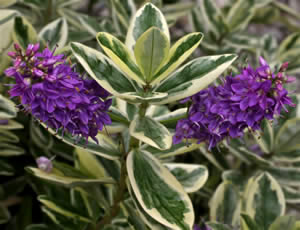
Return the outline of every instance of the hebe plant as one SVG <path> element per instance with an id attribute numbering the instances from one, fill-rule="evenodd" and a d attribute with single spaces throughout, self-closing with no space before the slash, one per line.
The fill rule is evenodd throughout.
<path id="1" fill-rule="evenodd" d="M 266 118 L 271 121 L 286 105 L 294 106 L 283 85 L 291 79 L 284 74 L 288 64 L 284 64 L 274 73 L 262 57 L 259 68 L 246 67 L 236 76 L 228 75 L 220 86 L 209 86 L 233 63 L 237 56 L 233 54 L 200 57 L 190 61 L 180 67 L 198 46 L 204 36 L 200 32 L 188 34 L 171 46 L 167 22 L 158 8 L 149 3 L 139 9 L 134 16 L 128 30 L 125 44 L 109 33 L 101 32 L 97 34 L 96 39 L 106 55 L 97 50 L 76 42 L 69 44 L 78 63 L 78 67 L 71 67 L 64 57 L 47 48 L 39 53 L 39 45 L 30 45 L 25 49 L 16 45 L 16 52 L 9 52 L 14 61 L 14 66 L 7 69 L 5 74 L 16 79 L 16 83 L 10 91 L 11 96 L 21 96 L 21 105 L 51 132 L 67 143 L 76 147 L 74 167 L 56 160 L 52 161 L 44 157 L 37 159 L 38 167 L 27 167 L 29 173 L 50 183 L 45 190 L 37 191 L 40 195 L 38 199 L 44 205 L 43 210 L 57 227 L 64 229 L 128 229 L 132 226 L 136 229 L 171 229 L 186 230 L 193 229 L 195 218 L 192 202 L 187 194 L 198 191 L 205 183 L 208 177 L 208 169 L 203 165 L 172 162 L 171 157 L 197 149 L 207 142 L 209 151 L 225 138 L 242 136 L 247 127 L 250 133 L 260 129 L 261 122 Z M 211 220 L 237 227 L 242 223 L 244 229 L 258 229 L 256 222 L 263 225 L 262 229 L 268 229 L 276 218 L 284 214 L 285 204 L 282 191 L 277 181 L 268 173 L 259 173 L 250 179 L 244 193 L 249 196 L 249 200 L 245 201 L 239 198 L 239 193 L 231 183 L 225 182 L 220 185 L 212 199 Z M 256 201 L 260 205 L 264 197 L 256 197 L 267 192 L 274 194 L 268 202 L 276 208 L 266 220 L 261 218 L 260 206 L 253 207 Z M 231 229 L 220 223 L 209 223 L 204 229 Z M 232 212 L 224 213 L 227 200 L 218 198 L 230 194 Z M 166 105 L 182 100 L 182 108 L 171 112 Z M 52 229 L 52 225 L 36 225 L 28 228 Z M 92 79 L 76 72 L 81 66 Z M 70 188 L 70 190 L 53 186 L 53 183 Z M 241 209 L 245 212 L 240 222 Z"/>

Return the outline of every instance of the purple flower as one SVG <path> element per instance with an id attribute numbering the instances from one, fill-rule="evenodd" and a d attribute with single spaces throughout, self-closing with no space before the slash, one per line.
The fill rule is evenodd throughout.
<path id="1" fill-rule="evenodd" d="M 60 130 L 69 132 L 73 135 L 87 139 L 91 137 L 97 142 L 96 136 L 99 130 L 102 130 L 104 125 L 112 123 L 107 113 L 112 101 L 108 99 L 109 93 L 102 88 L 96 81 L 82 78 L 76 73 L 72 67 L 68 65 L 63 55 L 54 55 L 54 51 L 45 48 L 42 52 L 38 52 L 39 48 L 39 44 L 30 44 L 23 54 L 18 45 L 15 45 L 16 52 L 10 52 L 9 55 L 13 60 L 14 65 L 5 71 L 6 75 L 15 79 L 16 83 L 9 91 L 11 97 L 19 97 L 23 106 L 25 111 L 32 113 L 33 116 L 42 122 L 46 123 L 48 127 L 55 129 L 57 132 Z"/>
<path id="2" fill-rule="evenodd" d="M 207 142 L 209 150 L 226 137 L 237 137 L 242 136 L 245 128 L 252 130 L 258 130 L 262 121 L 266 118 L 272 120 L 275 115 L 279 115 L 282 108 L 287 111 L 286 106 L 295 106 L 289 96 L 288 98 L 288 91 L 283 88 L 283 84 L 291 82 L 291 78 L 285 75 L 284 71 L 287 67 L 287 63 L 283 64 L 278 73 L 273 73 L 265 60 L 261 56 L 260 61 L 261 66 L 255 70 L 250 66 L 243 69 L 240 74 L 234 77 L 230 76 L 226 77 L 222 85 L 209 87 L 184 100 L 184 102 L 191 100 L 192 102 L 188 114 L 188 118 L 181 120 L 177 123 L 176 131 L 172 141 L 176 144 L 180 142 L 184 139 L 197 139 L 198 143 L 203 142 Z"/>
<path id="3" fill-rule="evenodd" d="M 38 168 L 47 173 L 51 173 L 52 169 L 53 169 L 53 165 L 51 159 L 46 158 L 48 157 L 43 157 L 43 156 L 38 158 L 37 157 L 36 162 L 38 166 Z"/>
<path id="4" fill-rule="evenodd" d="M 211 230 L 211 228 L 204 224 L 202 227 L 197 226 L 199 225 L 194 225 L 193 230 Z"/>

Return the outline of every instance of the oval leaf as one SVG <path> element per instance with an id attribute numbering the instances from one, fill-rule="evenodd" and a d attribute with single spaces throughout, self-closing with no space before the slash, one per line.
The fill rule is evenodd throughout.
<path id="1" fill-rule="evenodd" d="M 223 55 L 202 57 L 201 57 L 191 61 L 172 74 L 158 85 L 155 90 L 157 92 L 161 92 L 168 93 L 168 97 L 155 104 L 164 104 L 168 103 L 185 98 L 194 94 L 198 92 L 206 87 L 220 76 L 225 69 L 227 69 L 236 58 L 238 56 L 231 54 L 227 54 Z"/>
<path id="2" fill-rule="evenodd" d="M 25 169 L 30 173 L 39 178 L 57 184 L 62 185 L 66 187 L 72 187 L 70 188 L 81 186 L 87 186 L 103 184 L 112 184 L 116 182 L 111 178 L 109 177 L 103 177 L 95 179 L 87 178 L 78 178 L 69 176 L 65 176 L 63 172 L 55 168 L 54 167 L 51 173 L 49 173 L 45 172 L 37 168 L 29 167 Z"/>
<path id="3" fill-rule="evenodd" d="M 165 164 L 165 165 L 181 184 L 184 188 L 184 190 L 188 193 L 192 193 L 197 191 L 203 187 L 206 182 L 208 178 L 208 171 L 206 167 L 207 166 L 192 164 L 191 164 L 169 163 Z"/>
<path id="4" fill-rule="evenodd" d="M 239 224 L 240 212 L 240 205 L 241 205 L 239 196 L 239 192 L 238 189 L 231 183 L 226 181 L 219 185 L 210 202 L 210 220 L 215 221 L 221 222 L 230 225 L 235 226 Z"/>
<path id="5" fill-rule="evenodd" d="M 105 52 L 118 67 L 126 74 L 131 78 L 137 82 L 141 84 L 145 84 L 145 80 L 143 75 L 139 68 L 136 64 L 131 54 L 124 44 L 119 40 L 113 36 L 105 32 L 99 32 L 96 37 L 98 42 Z"/>
<path id="6" fill-rule="evenodd" d="M 268 173 L 263 173 L 253 181 L 248 191 L 247 199 L 246 204 L 245 211 L 250 217 L 254 219 L 257 224 L 262 227 L 262 230 L 268 230 L 269 227 L 275 220 L 277 218 L 285 213 L 285 200 L 283 192 L 280 186 L 276 180 Z"/>
<path id="7" fill-rule="evenodd" d="M 40 31 L 39 36 L 40 37 L 44 39 L 47 43 L 50 49 L 53 50 L 57 45 L 59 48 L 63 48 L 66 45 L 68 37 L 68 26 L 66 21 L 64 18 L 60 18 L 48 24 Z"/>
<path id="8" fill-rule="evenodd" d="M 171 73 L 181 64 L 187 59 L 198 46 L 203 38 L 203 34 L 201 33 L 192 33 L 185 36 L 176 42 L 171 48 L 166 62 L 155 75 L 154 78 L 153 76 L 154 80 L 152 83 L 153 85 L 159 83 L 164 79 Z"/>
<path id="9" fill-rule="evenodd" d="M 131 123 L 129 129 L 130 134 L 134 137 L 156 148 L 163 150 L 168 149 L 171 147 L 172 143 L 172 136 L 166 127 L 161 124 L 153 119 L 149 117 L 144 117 L 136 116 L 134 120 Z"/>
<path id="10" fill-rule="evenodd" d="M 84 68 L 92 78 L 98 82 L 102 87 L 112 94 L 123 99 L 122 95 L 123 93 L 134 92 L 136 91 L 134 86 L 132 82 L 124 76 L 122 72 L 117 68 L 113 62 L 104 55 L 98 51 L 94 49 L 88 47 L 79 43 L 71 43 L 71 46 L 73 53 L 77 59 Z"/>
<path id="11" fill-rule="evenodd" d="M 147 214 L 160 223 L 174 230 L 191 230 L 194 223 L 194 214 L 192 204 L 188 196 L 184 191 L 181 185 L 171 173 L 154 157 L 148 152 L 137 150 L 133 150 L 129 155 L 127 159 L 127 169 L 130 182 L 135 195 L 139 203 Z"/>
<path id="12" fill-rule="evenodd" d="M 31 24 L 23 17 L 17 16 L 16 18 L 15 16 L 14 29 L 12 35 L 14 42 L 17 43 L 25 50 L 29 44 L 38 42 L 37 41 L 37 35 L 35 30 Z"/>
<path id="13" fill-rule="evenodd" d="M 129 50 L 133 53 L 134 47 L 136 43 L 140 36 L 150 28 L 152 27 L 156 27 L 160 29 L 165 34 L 169 41 L 170 37 L 167 23 L 163 15 L 159 9 L 151 3 L 147 3 L 137 11 L 132 20 L 127 33 L 126 41 L 126 45 Z"/>
<path id="14" fill-rule="evenodd" d="M 156 72 L 164 63 L 169 54 L 170 44 L 168 39 L 164 33 L 156 27 L 152 27 L 140 36 L 136 43 L 134 50 L 135 57 L 137 62 L 139 66 L 143 72 L 147 82 L 151 82 L 153 77 Z"/>

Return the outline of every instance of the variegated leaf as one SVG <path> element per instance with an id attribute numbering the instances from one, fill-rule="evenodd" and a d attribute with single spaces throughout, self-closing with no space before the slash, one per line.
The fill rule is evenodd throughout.
<path id="1" fill-rule="evenodd" d="M 300 202 L 300 192 L 299 188 L 295 188 L 287 186 L 283 186 L 282 188 L 283 190 L 286 202 L 286 203 L 293 204 L 299 204 Z"/>
<path id="2" fill-rule="evenodd" d="M 26 170 L 33 175 L 41 179 L 46 180 L 52 183 L 61 185 L 67 187 L 73 188 L 74 187 L 82 187 L 94 185 L 105 184 L 112 184 L 116 182 L 111 178 L 109 177 L 103 177 L 95 179 L 91 178 L 84 177 L 83 173 L 80 177 L 75 177 L 64 175 L 64 174 L 61 170 L 54 168 L 53 169 L 51 173 L 48 173 L 37 168 L 29 167 L 27 167 Z"/>
<path id="3" fill-rule="evenodd" d="M 17 110 L 14 103 L 10 100 L 6 98 L 0 94 L 0 119 L 10 119 L 16 117 L 17 113 Z"/>
<path id="4" fill-rule="evenodd" d="M 295 230 L 297 218 L 294 216 L 284 216 L 277 218 L 271 225 L 269 229 L 270 230 Z"/>
<path id="5" fill-rule="evenodd" d="M 194 223 L 194 214 L 192 204 L 188 196 L 185 192 L 180 184 L 172 174 L 151 154 L 145 151 L 134 149 L 129 155 L 127 159 L 127 167 L 130 184 L 139 203 L 145 212 L 158 222 L 174 230 L 191 230 Z"/>
<path id="6" fill-rule="evenodd" d="M 277 57 L 278 57 L 280 61 L 291 61 L 293 62 L 295 60 L 291 60 L 295 57 L 299 55 L 300 45 L 300 33 L 298 32 L 294 33 L 293 33 L 285 38 L 281 43 L 277 52 Z"/>
<path id="7" fill-rule="evenodd" d="M 80 148 L 92 153 L 100 156 L 110 160 L 115 160 L 119 158 L 120 158 L 121 154 L 113 140 L 105 134 L 101 134 L 99 133 L 96 137 L 98 141 L 98 143 L 91 139 L 87 140 L 79 139 L 66 132 L 65 132 L 63 136 L 60 130 L 58 133 L 55 130 L 48 128 L 48 131 L 64 142 L 72 146 Z"/>
<path id="8" fill-rule="evenodd" d="M 87 223 L 91 223 L 93 221 L 88 216 L 78 209 L 72 208 L 72 210 L 68 210 L 67 206 L 68 205 L 53 199 L 52 199 L 47 196 L 42 195 L 38 197 L 38 200 L 45 206 L 49 209 L 66 217 L 73 219 L 74 221 L 78 221 L 79 220 Z"/>
<path id="9" fill-rule="evenodd" d="M 14 25 L 14 18 L 19 14 L 18 12 L 14 10 L 12 10 L 4 9 L 6 10 L 0 9 L 0 29 L 1 35 L 0 52 L 0 56 L 3 55 L 7 56 L 7 53 L 4 53 L 5 50 L 9 48 L 12 42 L 12 33 Z M 2 59 L 1 62 L 3 61 Z"/>
<path id="10" fill-rule="evenodd" d="M 282 184 L 285 185 L 295 186 L 299 186 L 300 184 L 300 169 L 295 167 L 267 167 L 269 168 L 264 168 Z"/>
<path id="11" fill-rule="evenodd" d="M 206 167 L 202 165 L 190 164 L 170 163 L 166 163 L 168 164 L 164 164 L 176 178 L 181 184 L 184 188 L 184 189 L 187 193 L 191 193 L 195 192 L 199 190 L 203 187 L 206 182 L 208 178 L 208 171 Z"/>
<path id="12" fill-rule="evenodd" d="M 136 104 L 131 104 L 119 98 L 116 98 L 116 107 L 126 116 L 129 121 L 130 119 L 130 121 L 134 119 L 135 114 L 137 114 L 138 110 L 138 108 Z"/>
<path id="13" fill-rule="evenodd" d="M 132 188 L 128 183 L 128 189 L 132 199 L 134 203 L 138 213 L 140 217 L 147 226 L 152 230 L 169 230 L 169 228 L 161 224 L 149 215 L 147 213 L 143 208 L 136 197 L 136 196 L 132 190 Z"/>
<path id="14" fill-rule="evenodd" d="M 155 75 L 153 78 L 153 80 L 152 84 L 154 85 L 159 83 L 167 77 L 171 73 L 181 64 L 187 59 L 198 46 L 203 38 L 203 34 L 201 33 L 192 33 L 185 36 L 176 42 L 171 48 L 168 55 L 166 62 Z"/>
<path id="15" fill-rule="evenodd" d="M 254 219 L 257 224 L 262 227 L 262 230 L 267 230 L 270 226 L 275 220 L 277 218 L 285 213 L 285 209 L 286 207 L 284 195 L 282 190 L 280 186 L 276 180 L 268 173 L 263 173 L 255 179 L 251 184 L 251 186 L 248 191 L 246 204 L 245 211 L 250 217 Z"/>
<path id="16" fill-rule="evenodd" d="M 18 16 L 16 17 L 15 18 L 14 25 L 14 29 L 12 35 L 14 42 L 19 44 L 24 50 L 27 48 L 28 44 L 35 43 L 37 42 L 37 34 L 35 30 L 31 24 L 23 17 Z"/>
<path id="17" fill-rule="evenodd" d="M 192 151 L 195 150 L 204 145 L 203 143 L 199 144 L 193 143 L 181 143 L 177 144 L 172 144 L 171 148 L 170 148 L 166 150 L 161 150 L 148 145 L 146 145 L 142 146 L 142 149 L 147 151 L 153 154 L 157 157 L 161 159 L 163 159 L 176 156 L 179 155 L 181 155 Z"/>
<path id="18" fill-rule="evenodd" d="M 95 80 L 104 88 L 109 92 L 114 95 L 123 99 L 122 94 L 132 92 L 132 93 L 136 91 L 134 84 L 117 68 L 113 62 L 101 53 L 94 49 L 88 47 L 79 43 L 71 43 L 71 47 L 74 54 L 77 59 L 85 69 L 91 77 Z"/>
<path id="19" fill-rule="evenodd" d="M 236 58 L 236 55 L 230 54 L 224 54 L 226 55 L 213 56 L 201 57 L 191 61 L 182 67 L 172 74 L 158 85 L 155 90 L 157 92 L 164 93 L 168 93 L 167 97 L 156 103 L 157 104 L 164 104 L 168 103 L 185 98 L 194 94 L 198 92 L 202 89 L 206 87 L 220 76 L 225 69 L 227 69 Z"/>
<path id="20" fill-rule="evenodd" d="M 217 6 L 215 1 L 207 0 L 198 0 L 198 4 L 200 7 L 201 13 L 203 17 L 204 21 L 203 23 L 207 25 L 208 29 L 212 31 L 215 36 L 219 38 L 221 34 L 225 31 L 226 31 L 225 18 L 220 8 L 220 7 Z"/>
<path id="21" fill-rule="evenodd" d="M 113 36 L 105 32 L 99 32 L 96 37 L 98 42 L 105 52 L 118 67 L 126 74 L 131 78 L 137 82 L 141 84 L 145 84 L 145 79 L 141 71 L 137 65 L 136 64 L 134 58 L 125 45 L 119 40 Z"/>
<path id="22" fill-rule="evenodd" d="M 180 18 L 186 16 L 184 15 L 188 15 L 190 11 L 194 8 L 195 8 L 196 4 L 193 2 L 178 2 L 175 4 L 165 4 L 163 8 L 162 7 L 162 12 L 168 22 L 172 21 L 175 22 Z"/>
<path id="23" fill-rule="evenodd" d="M 106 177 L 108 176 L 106 170 L 98 160 L 96 156 L 83 149 L 76 148 L 75 151 L 76 158 L 78 162 L 78 166 L 79 170 L 85 174 L 90 176 L 93 178 L 102 179 L 100 178 Z"/>
<path id="24" fill-rule="evenodd" d="M 0 129 L 4 130 L 8 130 L 21 129 L 25 127 L 21 124 L 13 120 L 8 120 L 8 122 L 9 123 L 0 125 Z"/>
<path id="25" fill-rule="evenodd" d="M 289 120 L 284 123 L 280 128 L 275 138 L 275 150 L 278 150 L 282 152 L 289 152 L 296 151 L 298 150 L 300 146 L 299 142 L 300 132 L 300 117 L 296 117 Z"/>
<path id="26" fill-rule="evenodd" d="M 132 122 L 131 123 L 129 129 L 130 135 L 131 135 L 141 141 L 152 146 L 161 150 L 165 150 L 170 148 L 172 144 L 172 136 L 166 127 L 161 124 L 153 119 L 149 117 L 145 116 L 145 117 L 136 116 Z"/>
<path id="27" fill-rule="evenodd" d="M 239 149 L 242 153 L 243 155 L 248 161 L 260 166 L 264 167 L 265 166 L 272 166 L 273 164 L 272 162 L 267 160 L 255 153 L 248 150 L 244 147 L 240 147 Z"/>
<path id="28" fill-rule="evenodd" d="M 291 163 L 295 163 L 300 162 L 300 150 L 298 150 L 300 149 L 288 152 L 276 152 L 275 156 L 274 154 L 274 159 L 279 162 Z"/>
<path id="29" fill-rule="evenodd" d="M 12 143 L 7 143 L 4 142 L 0 143 L 0 157 L 10 157 L 17 156 L 25 154 L 25 150 L 22 148 Z"/>
<path id="30" fill-rule="evenodd" d="M 19 138 L 18 136 L 11 132 L 6 130 L 1 130 L 1 124 L 0 127 L 0 142 L 13 143 L 18 143 L 20 139 Z"/>
<path id="31" fill-rule="evenodd" d="M 136 42 L 135 49 L 134 47 L 134 52 L 137 63 L 142 71 L 145 77 L 146 82 L 149 83 L 152 81 L 155 74 L 164 63 L 168 56 L 170 47 L 170 43 L 166 35 L 159 29 L 155 27 L 151 27 L 151 28 L 141 35 Z"/>
<path id="32" fill-rule="evenodd" d="M 132 20 L 129 27 L 127 34 L 126 41 L 126 45 L 129 50 L 133 53 L 134 47 L 136 43 L 140 36 L 150 28 L 152 27 L 156 27 L 160 29 L 165 34 L 169 41 L 170 37 L 167 23 L 163 15 L 159 9 L 151 3 L 147 3 L 137 11 Z"/>
<path id="33" fill-rule="evenodd" d="M 255 12 L 255 7 L 254 0 L 239 0 L 235 2 L 235 3 L 230 9 L 226 18 L 226 20 L 230 30 L 231 31 L 243 30 L 248 24 L 252 17 L 254 16 Z"/>
<path id="34" fill-rule="evenodd" d="M 68 26 L 66 21 L 64 18 L 60 18 L 46 25 L 39 33 L 39 37 L 43 38 L 47 43 L 50 49 L 53 50 L 57 45 L 59 48 L 63 48 L 66 45 L 68 37 Z"/>
<path id="35" fill-rule="evenodd" d="M 242 213 L 241 216 L 241 226 L 242 230 L 261 230 L 261 229 L 250 216 L 244 213 Z"/>
<path id="36" fill-rule="evenodd" d="M 236 226 L 239 225 L 240 212 L 241 204 L 238 188 L 237 188 L 231 183 L 226 181 L 219 185 L 212 198 L 210 202 L 210 219 L 211 221 L 215 221 L 227 224 L 232 226 Z"/>

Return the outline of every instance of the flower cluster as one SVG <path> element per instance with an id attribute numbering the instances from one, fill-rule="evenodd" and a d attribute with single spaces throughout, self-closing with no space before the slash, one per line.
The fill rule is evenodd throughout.
<path id="1" fill-rule="evenodd" d="M 210 149 L 226 137 L 237 137 L 242 136 L 245 128 L 252 130 L 258 130 L 263 119 L 273 119 L 275 115 L 279 115 L 282 108 L 287 111 L 286 105 L 294 106 L 288 94 L 287 90 L 283 88 L 283 84 L 294 80 L 284 74 L 288 63 L 284 63 L 276 74 L 272 72 L 270 67 L 264 59 L 260 57 L 260 62 L 261 66 L 255 70 L 250 66 L 243 69 L 240 74 L 234 77 L 230 76 L 226 77 L 222 85 L 209 87 L 190 97 L 183 100 L 183 102 L 191 100 L 192 103 L 188 113 L 188 118 L 180 120 L 177 124 L 176 131 L 172 141 L 176 144 L 182 141 L 182 139 L 197 139 L 198 143 L 203 142 L 208 143 Z"/>
<path id="2" fill-rule="evenodd" d="M 63 134 L 64 129 L 73 135 L 86 138 L 91 137 L 97 142 L 96 136 L 99 130 L 102 130 L 104 125 L 112 123 L 108 115 L 107 111 L 111 103 L 111 99 L 106 99 L 110 94 L 106 91 L 93 80 L 85 79 L 79 76 L 70 65 L 68 65 L 63 55 L 54 55 L 54 52 L 46 48 L 41 52 L 39 52 L 39 44 L 30 44 L 24 54 L 19 46 L 15 43 L 15 48 L 16 52 L 9 52 L 8 54 L 13 60 L 13 67 L 8 68 L 5 72 L 7 76 L 14 77 L 16 82 L 9 92 L 12 97 L 20 97 L 23 106 L 25 111 L 31 112 L 34 117 L 57 131 L 61 129 Z"/>

